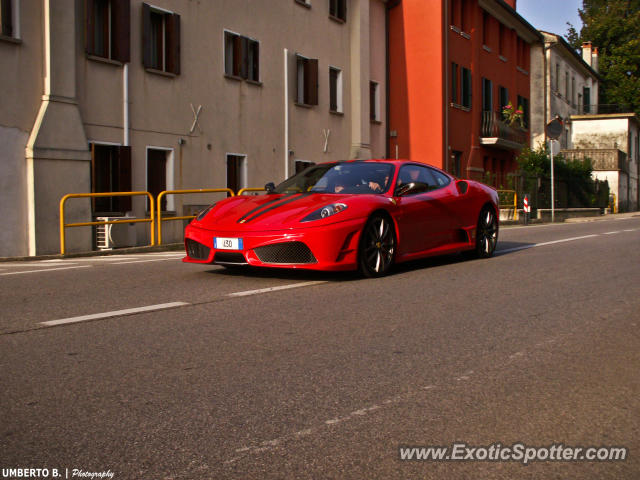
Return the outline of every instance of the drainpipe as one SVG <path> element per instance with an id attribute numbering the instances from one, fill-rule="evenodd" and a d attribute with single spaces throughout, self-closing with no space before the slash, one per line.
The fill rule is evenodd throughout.
<path id="1" fill-rule="evenodd" d="M 284 48 L 284 53 L 284 165 L 285 181 L 289 176 L 289 120 L 288 99 L 289 95 L 288 88 L 288 49 Z"/>
<path id="2" fill-rule="evenodd" d="M 386 92 L 385 99 L 386 109 L 385 113 L 386 135 L 386 158 L 390 158 L 391 153 L 390 148 L 390 67 L 390 54 L 389 35 L 390 15 L 390 11 L 401 3 L 401 0 L 388 0 L 385 13 L 385 53 L 386 57 L 385 82 Z M 396 159 L 397 157 L 397 144 L 396 146 Z"/>
<path id="3" fill-rule="evenodd" d="M 124 146 L 129 146 L 130 142 L 129 135 L 129 100 L 128 77 L 128 63 L 124 63 L 123 68 L 123 131 L 123 142 Z"/>

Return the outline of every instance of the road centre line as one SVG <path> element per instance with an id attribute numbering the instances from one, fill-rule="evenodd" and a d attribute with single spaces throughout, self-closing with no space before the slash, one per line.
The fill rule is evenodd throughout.
<path id="1" fill-rule="evenodd" d="M 328 283 L 327 281 L 311 281 L 307 282 L 304 282 L 273 287 L 247 291 L 237 292 L 227 294 L 228 297 L 240 297 L 253 295 L 281 290 L 303 287 L 321 284 Z"/>
<path id="2" fill-rule="evenodd" d="M 0 276 L 13 275 L 24 274 L 44 272 L 48 272 L 61 270 L 65 270 L 83 268 L 90 268 L 92 265 L 81 265 L 79 266 L 71 266 L 67 267 L 51 268 L 32 270 L 16 272 L 0 273 Z"/>
<path id="3" fill-rule="evenodd" d="M 169 303 L 159 304 L 115 311 L 72 317 L 50 321 L 40 322 L 41 325 L 48 326 L 54 326 L 85 321 L 108 318 L 148 312 L 153 311 L 164 310 L 189 305 L 187 302 L 173 302 Z"/>
<path id="4" fill-rule="evenodd" d="M 599 236 L 601 234 L 592 234 L 588 235 L 563 239 L 545 242 L 517 247 L 507 249 L 503 250 L 497 250 L 496 253 L 499 254 L 509 253 L 521 250 L 561 243 L 580 240 Z"/>

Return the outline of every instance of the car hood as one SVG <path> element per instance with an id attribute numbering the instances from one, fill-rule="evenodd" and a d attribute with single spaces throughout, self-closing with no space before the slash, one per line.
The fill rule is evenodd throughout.
<path id="1" fill-rule="evenodd" d="M 348 204 L 354 201 L 354 195 L 306 193 L 297 193 L 295 194 L 275 194 L 255 196 L 237 196 L 218 202 L 215 206 L 199 223 L 201 227 L 210 229 L 234 231 L 239 229 L 264 230 L 300 227 L 302 218 L 325 206 L 338 202 Z M 307 226 L 324 223 L 330 223 L 339 218 L 329 218 L 315 221 L 309 224 L 305 222 L 301 224 Z M 340 221 L 348 219 L 352 215 L 347 214 L 348 210 L 338 214 Z"/>

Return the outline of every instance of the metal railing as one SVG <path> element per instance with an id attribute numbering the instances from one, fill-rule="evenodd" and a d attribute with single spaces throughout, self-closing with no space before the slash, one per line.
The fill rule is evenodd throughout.
<path id="1" fill-rule="evenodd" d="M 516 190 L 497 190 L 499 197 L 499 208 L 512 209 L 514 210 L 514 214 L 513 219 L 516 220 L 518 219 L 517 198 L 518 198 Z"/>
<path id="2" fill-rule="evenodd" d="M 498 138 L 522 144 L 527 143 L 527 132 L 523 129 L 510 125 L 503 120 L 501 113 L 489 111 L 483 111 L 482 116 L 481 137 L 490 138 Z"/>
<path id="3" fill-rule="evenodd" d="M 150 246 L 155 245 L 155 238 L 154 234 L 155 226 L 155 214 L 153 197 L 148 191 L 137 191 L 133 192 L 116 192 L 94 193 L 82 193 L 68 194 L 62 197 L 60 201 L 60 254 L 64 255 L 66 250 L 65 245 L 65 229 L 71 227 L 95 226 L 100 225 L 108 225 L 122 223 L 151 223 L 150 234 L 151 241 Z M 114 196 L 148 196 L 150 203 L 150 218 L 146 219 L 129 219 L 106 221 L 98 221 L 71 223 L 67 224 L 64 220 L 64 209 L 66 201 L 71 198 L 86 198 L 109 197 Z"/>
<path id="4" fill-rule="evenodd" d="M 267 191 L 263 188 L 242 188 L 235 194 L 238 196 L 242 195 L 246 192 L 260 192 Z"/>
<path id="5" fill-rule="evenodd" d="M 201 189 L 175 190 L 163 191 L 159 193 L 156 201 L 158 214 L 157 220 L 158 240 L 158 245 L 162 245 L 162 221 L 171 221 L 191 219 L 195 218 L 197 215 L 191 215 L 171 217 L 162 218 L 161 201 L 164 196 L 170 194 L 184 194 L 207 193 L 226 193 L 235 196 L 234 192 L 228 188 L 216 188 L 212 189 Z M 251 189 L 243 189 L 238 192 L 239 195 L 244 190 L 253 190 Z"/>

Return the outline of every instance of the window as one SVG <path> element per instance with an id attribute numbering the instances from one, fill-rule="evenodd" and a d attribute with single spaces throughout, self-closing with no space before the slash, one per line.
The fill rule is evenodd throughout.
<path id="1" fill-rule="evenodd" d="M 91 143 L 91 167 L 92 193 L 132 191 L 131 162 L 131 147 Z M 123 214 L 132 209 L 132 197 L 100 197 L 92 199 L 92 207 L 94 215 L 101 214 L 111 215 L 115 213 Z"/>
<path id="2" fill-rule="evenodd" d="M 297 82 L 296 103 L 303 105 L 318 105 L 318 60 L 306 58 L 296 54 L 297 72 Z"/>
<path id="3" fill-rule="evenodd" d="M 227 180 L 227 187 L 237 193 L 241 189 L 247 187 L 247 172 L 246 155 L 234 154 L 226 154 Z"/>
<path id="4" fill-rule="evenodd" d="M 144 2 L 142 5 L 143 29 L 143 64 L 145 68 L 180 75 L 180 15 L 170 12 L 153 8 Z"/>
<path id="5" fill-rule="evenodd" d="M 505 54 L 505 28 L 504 26 L 501 22 L 499 25 L 499 44 L 498 48 L 499 52 L 499 55 L 504 56 Z"/>
<path id="6" fill-rule="evenodd" d="M 85 45 L 86 53 L 90 55 L 114 60 L 125 63 L 130 61 L 130 0 L 85 0 L 86 26 Z"/>
<path id="7" fill-rule="evenodd" d="M 225 74 L 231 76 L 245 79 L 256 82 L 260 82 L 259 73 L 259 42 L 255 40 L 227 31 L 224 32 L 225 50 Z"/>
<path id="8" fill-rule="evenodd" d="M 570 95 L 570 91 L 569 74 L 567 70 L 565 73 L 565 97 L 569 102 Z"/>
<path id="9" fill-rule="evenodd" d="M 330 101 L 330 111 L 340 113 L 343 111 L 342 98 L 342 72 L 338 69 L 330 66 L 329 71 Z"/>
<path id="10" fill-rule="evenodd" d="M 18 4 L 17 0 L 0 0 L 0 36 L 12 38 L 19 38 L 18 17 Z"/>
<path id="11" fill-rule="evenodd" d="M 556 63 L 556 67 L 555 84 L 555 89 L 556 93 L 559 93 L 560 73 L 560 64 Z"/>
<path id="12" fill-rule="evenodd" d="M 499 93 L 500 111 L 501 113 L 504 108 L 509 102 L 509 98 L 508 89 L 504 87 L 500 86 L 499 89 Z"/>
<path id="13" fill-rule="evenodd" d="M 493 91 L 492 82 L 484 77 L 482 80 L 482 106 L 483 112 L 489 112 L 493 111 Z"/>
<path id="14" fill-rule="evenodd" d="M 173 189 L 173 151 L 170 149 L 147 147 L 147 168 L 146 172 L 147 176 L 146 181 L 147 187 L 146 189 L 155 199 L 160 192 Z M 169 199 L 165 195 L 161 202 L 161 207 L 162 211 L 173 210 L 173 199 L 171 195 Z M 147 210 L 149 208 L 147 199 Z"/>
<path id="15" fill-rule="evenodd" d="M 379 84 L 374 81 L 370 81 L 370 120 L 373 122 L 381 122 L 380 107 L 380 91 Z"/>
<path id="16" fill-rule="evenodd" d="M 485 11 L 483 11 L 483 22 L 482 39 L 483 45 L 488 47 L 489 46 L 490 26 L 490 15 Z"/>
<path id="17" fill-rule="evenodd" d="M 461 87 L 462 87 L 461 94 L 462 106 L 470 109 L 472 106 L 472 80 L 471 71 L 463 66 L 461 72 L 462 76 L 462 80 Z"/>
<path id="18" fill-rule="evenodd" d="M 346 22 L 346 14 L 347 0 L 329 0 L 329 14 L 331 18 L 337 19 L 343 22 Z"/>
<path id="19" fill-rule="evenodd" d="M 526 98 L 518 95 L 517 100 L 518 103 L 517 108 L 522 109 L 523 113 L 523 122 L 524 128 L 528 129 L 530 124 L 529 119 L 530 110 L 529 105 L 529 100 Z"/>
<path id="20" fill-rule="evenodd" d="M 422 193 L 442 188 L 450 183 L 450 178 L 447 176 L 431 168 L 413 164 L 409 164 L 401 167 L 398 176 L 397 186 L 410 183 L 424 184 L 426 188 L 421 191 L 416 191 L 416 193 Z"/>
<path id="21" fill-rule="evenodd" d="M 591 97 L 590 92 L 590 87 L 583 87 L 583 93 L 584 109 L 583 109 L 585 114 L 590 112 Z"/>
<path id="22" fill-rule="evenodd" d="M 458 104 L 459 100 L 458 93 L 458 64 L 452 62 L 451 77 L 451 102 L 454 104 Z"/>
<path id="23" fill-rule="evenodd" d="M 575 98 L 575 94 L 576 90 L 575 85 L 575 77 L 572 77 L 571 82 L 571 90 L 570 103 L 571 103 L 574 108 L 576 103 Z"/>

